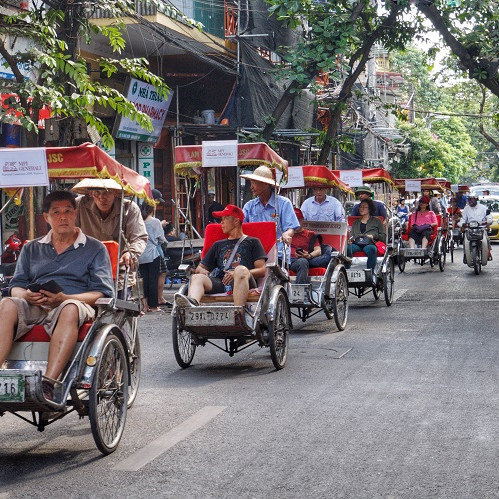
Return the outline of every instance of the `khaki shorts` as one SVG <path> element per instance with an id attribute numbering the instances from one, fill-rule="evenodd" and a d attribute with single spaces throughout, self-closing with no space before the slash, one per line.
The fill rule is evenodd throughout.
<path id="1" fill-rule="evenodd" d="M 36 325 L 42 325 L 50 337 L 56 325 L 60 314 L 63 308 L 69 304 L 73 304 L 77 306 L 79 315 L 78 328 L 82 326 L 84 322 L 95 318 L 95 311 L 91 306 L 78 300 L 70 299 L 64 301 L 56 309 L 47 309 L 37 306 L 29 304 L 25 299 L 16 297 L 7 297 L 3 299 L 8 299 L 12 301 L 16 304 L 18 312 L 18 322 L 15 334 L 15 341 L 26 334 Z"/>

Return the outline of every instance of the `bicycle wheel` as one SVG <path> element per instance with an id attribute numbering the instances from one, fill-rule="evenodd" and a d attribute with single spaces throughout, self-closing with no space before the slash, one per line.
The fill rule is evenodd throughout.
<path id="1" fill-rule="evenodd" d="M 336 281 L 335 290 L 332 306 L 333 304 L 334 319 L 338 330 L 344 330 L 346 326 L 348 315 L 348 299 L 349 293 L 348 284 L 348 280 L 346 276 L 346 272 L 342 269 L 339 273 Z"/>
<path id="2" fill-rule="evenodd" d="M 392 257 L 388 261 L 387 269 L 383 276 L 383 287 L 385 302 L 387 306 L 391 306 L 393 302 L 394 288 L 394 282 L 395 268 L 394 263 Z"/>
<path id="3" fill-rule="evenodd" d="M 445 241 L 442 240 L 439 244 L 438 247 L 439 254 L 438 257 L 438 261 L 439 269 L 442 273 L 443 272 L 445 268 L 446 258 L 446 252 L 444 248 Z"/>
<path id="4" fill-rule="evenodd" d="M 477 275 L 479 275 L 481 271 L 481 248 L 477 246 L 473 246 L 472 249 L 472 257 L 474 272 Z"/>
<path id="5" fill-rule="evenodd" d="M 174 356 L 179 366 L 185 369 L 185 368 L 189 367 L 192 361 L 196 350 L 196 346 L 193 341 L 191 333 L 180 329 L 177 318 L 173 316 L 172 323 L 172 336 Z"/>
<path id="6" fill-rule="evenodd" d="M 128 390 L 128 398 L 127 405 L 129 409 L 132 406 L 137 396 L 139 386 L 141 377 L 141 349 L 140 340 L 137 327 L 138 323 L 138 318 L 133 316 L 128 316 L 121 327 L 123 333 L 127 342 L 130 370 L 130 384 Z"/>
<path id="7" fill-rule="evenodd" d="M 128 379 L 127 360 L 125 351 L 119 339 L 115 335 L 111 334 L 105 339 L 101 354 L 98 356 L 94 375 L 89 393 L 89 415 L 92 434 L 97 446 L 102 453 L 107 455 L 115 451 L 122 436 L 125 424 L 127 411 Z"/>
<path id="8" fill-rule="evenodd" d="M 450 242 L 450 253 L 451 261 L 453 264 L 454 258 L 454 253 L 455 243 L 453 238 Z"/>
<path id="9" fill-rule="evenodd" d="M 288 302 L 284 293 L 280 292 L 277 299 L 275 307 L 274 318 L 268 325 L 268 339 L 272 361 L 275 368 L 279 370 L 283 368 L 286 362 L 288 347 L 289 332 L 291 325 L 289 307 Z"/>

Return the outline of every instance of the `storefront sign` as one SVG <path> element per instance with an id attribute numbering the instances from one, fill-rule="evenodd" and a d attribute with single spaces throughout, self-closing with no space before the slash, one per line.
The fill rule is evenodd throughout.
<path id="1" fill-rule="evenodd" d="M 340 179 L 351 187 L 358 187 L 363 185 L 362 170 L 340 170 Z"/>
<path id="2" fill-rule="evenodd" d="M 154 152 L 153 145 L 149 143 L 138 143 L 138 159 L 139 173 L 150 180 L 151 188 L 154 188 Z"/>
<path id="3" fill-rule="evenodd" d="M 407 180 L 406 178 L 405 183 L 405 188 L 406 192 L 421 192 L 421 181 L 419 180 Z"/>
<path id="4" fill-rule="evenodd" d="M 45 186 L 49 184 L 46 151 L 44 148 L 18 148 L 16 149 L 8 149 L 0 150 L 0 187 L 16 187 Z"/>
<path id="5" fill-rule="evenodd" d="M 173 95 L 173 91 L 171 91 L 166 100 L 158 94 L 154 86 L 132 78 L 126 95 L 127 99 L 134 103 L 136 109 L 148 115 L 151 119 L 154 129 L 150 133 L 138 125 L 135 121 L 123 116 L 118 117 L 115 124 L 114 133 L 117 138 L 155 143 L 159 138 Z"/>
<path id="6" fill-rule="evenodd" d="M 238 144 L 237 140 L 228 140 L 224 141 L 202 141 L 202 167 L 217 167 L 238 166 Z"/>

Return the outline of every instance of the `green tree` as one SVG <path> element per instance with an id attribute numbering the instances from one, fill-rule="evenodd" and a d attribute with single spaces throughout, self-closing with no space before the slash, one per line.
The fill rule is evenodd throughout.
<path id="1" fill-rule="evenodd" d="M 16 94 L 18 99 L 12 98 L 9 104 L 20 116 L 16 118 L 10 113 L 0 113 L 0 122 L 11 122 L 18 119 L 28 134 L 28 142 L 32 145 L 37 145 L 36 140 L 38 112 L 44 104 L 49 106 L 60 120 L 62 133 L 61 145 L 71 145 L 72 121 L 76 118 L 82 119 L 99 133 L 104 144 L 109 147 L 113 144 L 113 139 L 107 126 L 92 111 L 95 104 L 115 110 L 118 114 L 129 117 L 147 130 L 152 130 L 151 120 L 147 115 L 137 110 L 132 102 L 128 101 L 122 93 L 104 82 L 93 80 L 87 72 L 87 62 L 80 56 L 81 44 L 88 44 L 94 35 L 103 35 L 117 57 L 111 58 L 100 57 L 96 61 L 102 75 L 109 79 L 118 73 L 129 75 L 154 85 L 163 98 L 170 92 L 164 81 L 149 70 L 147 60 L 142 58 L 130 59 L 121 57 L 125 43 L 119 18 L 134 12 L 135 6 L 132 0 L 108 0 L 72 2 L 54 0 L 35 3 L 29 10 L 0 16 L 0 53 L 16 78 L 3 84 L 3 90 Z M 90 16 L 96 8 L 107 9 L 111 17 L 116 17 L 117 21 L 108 26 L 97 26 L 91 23 Z M 18 68 L 19 64 L 32 68 L 37 76 L 35 81 L 25 79 Z M 21 37 L 29 41 L 25 50 L 16 50 L 13 41 Z"/>

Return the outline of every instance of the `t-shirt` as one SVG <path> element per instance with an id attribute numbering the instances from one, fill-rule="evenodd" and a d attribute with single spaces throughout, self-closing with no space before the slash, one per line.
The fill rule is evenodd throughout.
<path id="1" fill-rule="evenodd" d="M 219 269 L 215 277 L 224 277 L 224 268 L 232 253 L 234 247 L 239 239 L 226 239 L 215 242 L 201 261 L 202 264 L 210 270 Z M 254 261 L 261 259 L 267 260 L 267 256 L 263 247 L 259 239 L 253 237 L 247 236 L 240 244 L 233 259 L 229 269 L 233 269 L 239 265 L 243 265 L 250 270 L 255 268 Z"/>
<path id="2" fill-rule="evenodd" d="M 414 224 L 421 225 L 437 223 L 437 219 L 435 213 L 428 210 L 424 212 L 418 211 L 412 214 L 410 218 L 412 226 Z"/>
<path id="3" fill-rule="evenodd" d="M 301 248 L 308 252 L 311 239 L 315 234 L 315 232 L 305 229 L 302 230 L 302 231 L 295 233 L 292 239 L 291 248 L 291 258 L 296 258 L 296 249 Z M 314 244 L 314 248 L 321 244 L 317 238 Z"/>

